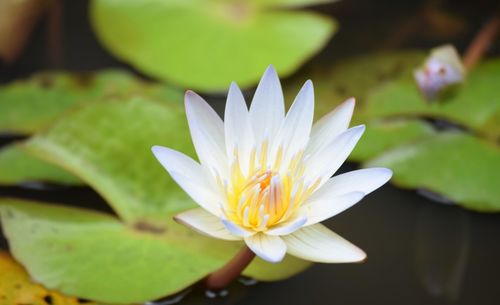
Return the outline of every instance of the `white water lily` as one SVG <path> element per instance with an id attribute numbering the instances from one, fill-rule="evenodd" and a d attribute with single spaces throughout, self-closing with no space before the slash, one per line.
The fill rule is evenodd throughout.
<path id="1" fill-rule="evenodd" d="M 186 92 L 185 101 L 187 117 L 192 138 L 200 163 L 181 153 L 164 147 L 153 146 L 153 153 L 174 179 L 200 207 L 177 215 L 176 220 L 206 235 L 225 240 L 243 240 L 256 255 L 270 262 L 280 262 L 287 252 L 300 258 L 317 262 L 354 262 L 363 260 L 366 256 L 362 250 L 331 231 L 320 222 L 344 211 L 390 179 L 392 172 L 384 168 L 361 169 L 332 177 L 349 155 L 364 131 L 363 125 L 348 129 L 355 103 L 353 99 L 349 99 L 313 125 L 314 97 L 312 81 L 306 82 L 286 115 L 282 90 L 276 71 L 271 65 L 264 74 L 258 86 L 249 109 L 240 90 L 235 83 L 231 84 L 227 99 L 224 122 L 201 97 L 190 91 Z"/>

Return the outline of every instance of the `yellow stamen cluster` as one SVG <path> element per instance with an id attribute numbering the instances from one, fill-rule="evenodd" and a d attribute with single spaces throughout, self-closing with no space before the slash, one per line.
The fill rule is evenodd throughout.
<path id="1" fill-rule="evenodd" d="M 232 222 L 254 231 L 264 231 L 290 218 L 307 197 L 311 195 L 320 183 L 319 179 L 312 183 L 305 183 L 303 176 L 304 172 L 303 151 L 297 153 L 289 160 L 283 160 L 283 148 L 278 148 L 272 166 L 269 164 L 268 149 L 268 141 L 264 141 L 258 151 L 254 148 L 251 153 L 249 163 L 248 174 L 244 174 L 240 166 L 240 158 L 236 148 L 234 152 L 234 159 L 231 166 L 228 181 L 218 180 L 219 185 L 227 195 L 228 204 L 224 209 L 227 218 Z M 287 162 L 286 170 L 283 172 L 283 162 Z"/>

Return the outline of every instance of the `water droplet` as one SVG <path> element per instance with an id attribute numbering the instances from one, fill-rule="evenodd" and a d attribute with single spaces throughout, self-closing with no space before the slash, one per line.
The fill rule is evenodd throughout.
<path id="1" fill-rule="evenodd" d="M 240 277 L 238 278 L 238 282 L 239 282 L 245 286 L 252 286 L 257 284 L 258 282 L 258 281 L 252 278 L 244 277 Z"/>
<path id="2" fill-rule="evenodd" d="M 226 297 L 229 293 L 229 292 L 227 289 L 217 290 L 218 291 L 214 290 L 207 289 L 206 291 L 205 289 L 205 296 L 211 299 L 220 298 Z"/>

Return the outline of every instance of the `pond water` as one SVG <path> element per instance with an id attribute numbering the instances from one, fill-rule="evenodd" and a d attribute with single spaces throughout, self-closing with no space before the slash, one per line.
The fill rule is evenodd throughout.
<path id="1" fill-rule="evenodd" d="M 212 296 L 199 287 L 195 287 L 180 296 L 157 304 L 170 304 L 182 298 L 181 304 L 298 304 L 355 304 L 386 305 L 461 304 L 496 305 L 500 303 L 500 215 L 469 212 L 455 206 L 435 202 L 414 191 L 400 190 L 389 184 L 365 198 L 361 203 L 326 222 L 327 226 L 364 250 L 368 256 L 366 262 L 359 264 L 317 264 L 306 271 L 290 279 L 272 283 L 234 283 L 229 287 L 225 296 Z M 420 6 L 420 1 L 410 1 L 396 4 L 392 1 L 381 1 L 371 5 L 369 1 L 353 1 L 355 4 L 344 4 L 333 10 L 325 6 L 324 11 L 337 16 L 341 25 L 345 28 L 321 56 L 356 53 L 377 46 L 389 28 L 401 25 L 416 7 Z M 93 36 L 86 18 L 87 0 L 66 5 L 63 26 L 65 30 L 63 37 L 65 56 L 62 68 L 70 70 L 89 70 L 108 67 L 125 67 L 100 48 Z M 0 187 L 0 197 L 12 196 L 81 206 L 113 213 L 104 201 L 94 192 L 87 188 L 64 188 L 56 186 L 27 185 L 16 187 Z M 12 67 L 2 69 L 0 81 L 4 82 L 26 76 L 35 71 L 55 67 L 45 59 L 44 28 L 39 28 L 34 34 L 34 38 L 17 64 Z M 474 7 L 467 7 L 467 1 L 457 1 L 456 10 L 466 12 L 471 23 L 480 24 L 481 11 L 487 10 L 496 1 L 478 1 Z M 431 40 L 419 41 L 419 35 L 413 35 L 412 41 L 398 42 L 404 38 L 396 37 L 384 40 L 387 45 L 430 47 L 436 42 Z M 213 104 L 220 110 L 222 105 L 221 98 L 213 97 Z M 0 140 L 0 145 L 7 143 L 13 139 L 6 136 Z M 1 237 L 0 247 L 7 248 L 7 242 Z M 348 44 L 355 50 L 334 47 Z M 370 23 L 383 18 L 376 27 L 371 27 Z M 353 169 L 355 165 L 347 164 L 341 170 Z M 354 18 L 348 18 L 355 11 L 360 13 Z M 372 35 L 361 34 L 372 29 Z M 457 44 L 467 41 L 458 39 Z"/>

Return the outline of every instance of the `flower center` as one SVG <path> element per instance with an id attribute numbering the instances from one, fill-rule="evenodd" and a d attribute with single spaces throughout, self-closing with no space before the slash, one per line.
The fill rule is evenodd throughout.
<path id="1" fill-rule="evenodd" d="M 241 186 L 239 191 L 235 191 L 239 188 L 236 185 L 234 196 L 231 207 L 234 212 L 233 220 L 246 227 L 260 231 L 276 223 L 288 213 L 289 209 L 289 191 L 286 183 L 279 174 L 269 170 L 262 172 L 257 172 Z"/>
<path id="2" fill-rule="evenodd" d="M 235 162 L 231 168 L 230 179 L 226 182 L 220 182 L 227 195 L 228 205 L 224 210 L 227 218 L 231 221 L 254 231 L 263 231 L 290 218 L 305 199 L 317 188 L 319 181 L 309 184 L 304 182 L 303 173 L 302 154 L 291 160 L 286 171 L 280 170 L 281 161 L 275 162 L 274 166 L 267 165 L 266 158 L 252 158 L 260 161 L 250 164 L 250 170 L 248 175 L 243 174 L 238 164 L 239 160 L 236 152 Z M 280 161 L 281 158 L 274 158 Z"/>

